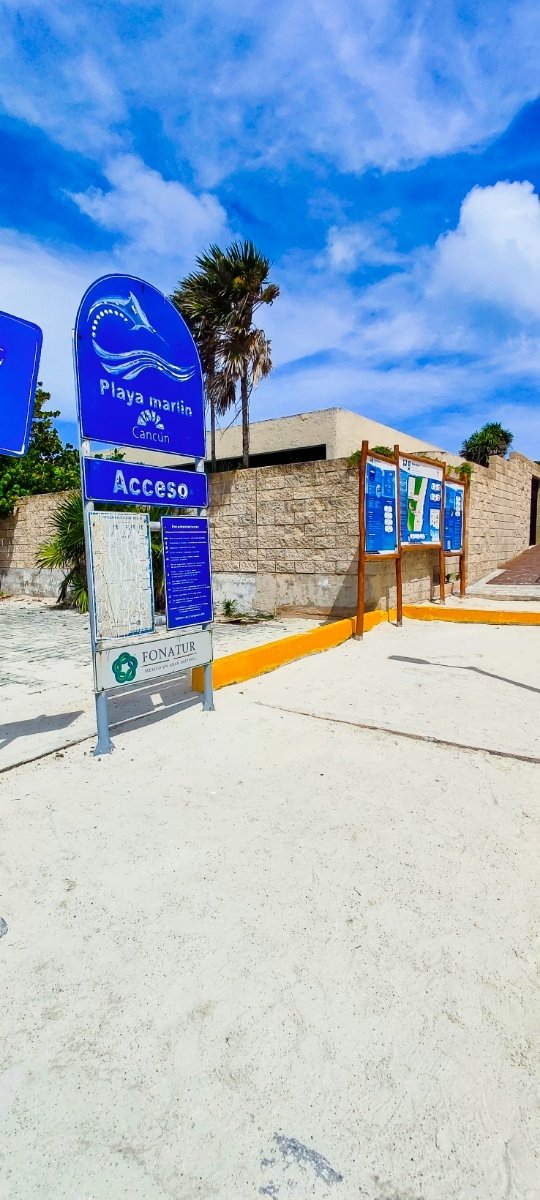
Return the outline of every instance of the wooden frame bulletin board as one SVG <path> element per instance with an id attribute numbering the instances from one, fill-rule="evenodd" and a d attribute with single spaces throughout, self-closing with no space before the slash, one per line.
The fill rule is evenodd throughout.
<path id="1" fill-rule="evenodd" d="M 392 559 L 395 563 L 397 624 L 402 625 L 402 555 L 419 550 L 437 551 L 441 604 L 445 603 L 446 557 L 459 557 L 460 595 L 465 595 L 466 579 L 466 544 L 468 493 L 467 482 L 449 477 L 445 463 L 419 455 L 404 455 L 396 444 L 392 457 L 369 451 L 368 441 L 362 441 L 359 467 L 359 534 L 356 638 L 363 637 L 365 612 L 365 567 L 367 562 Z M 404 528 L 403 500 L 407 502 L 407 529 Z"/>

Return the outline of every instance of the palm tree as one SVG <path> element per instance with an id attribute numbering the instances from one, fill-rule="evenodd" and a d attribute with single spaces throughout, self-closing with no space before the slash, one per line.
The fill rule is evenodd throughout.
<path id="1" fill-rule="evenodd" d="M 253 325 L 253 315 L 262 304 L 272 304 L 279 294 L 279 286 L 268 281 L 270 261 L 258 251 L 251 241 L 234 241 L 224 252 L 216 245 L 197 258 L 197 270 L 183 280 L 171 298 L 189 322 L 200 352 L 205 377 L 211 424 L 212 467 L 215 468 L 215 413 L 225 413 L 236 402 L 236 384 L 240 383 L 242 420 L 243 466 L 249 466 L 249 401 L 253 389 L 272 369 L 270 343 L 263 331 Z"/>
<path id="2" fill-rule="evenodd" d="M 218 285 L 214 263 L 210 256 L 202 255 L 197 258 L 198 271 L 192 273 L 180 282 L 171 299 L 186 321 L 192 333 L 198 348 L 205 381 L 206 396 L 210 414 L 211 452 L 211 466 L 214 472 L 216 465 L 216 414 L 222 414 L 235 402 L 235 390 L 229 379 L 225 377 L 220 365 L 220 330 L 229 313 L 230 306 L 224 299 L 225 289 Z"/>
<path id="3" fill-rule="evenodd" d="M 225 253 L 231 284 L 232 309 L 227 323 L 226 344 L 229 353 L 225 355 L 231 377 L 240 379 L 242 422 L 243 466 L 249 466 L 249 402 L 252 390 L 264 376 L 269 375 L 272 365 L 270 343 L 263 331 L 253 326 L 254 312 L 264 304 L 271 304 L 279 295 L 279 285 L 269 282 L 270 260 L 260 252 L 250 240 L 232 242 Z"/>

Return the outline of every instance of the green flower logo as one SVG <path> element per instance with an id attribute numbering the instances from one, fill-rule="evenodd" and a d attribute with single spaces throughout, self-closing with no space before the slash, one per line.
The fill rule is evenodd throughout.
<path id="1" fill-rule="evenodd" d="M 122 652 L 119 656 L 112 664 L 112 669 L 117 683 L 127 683 L 131 682 L 135 679 L 138 662 L 137 658 L 127 652 Z"/>

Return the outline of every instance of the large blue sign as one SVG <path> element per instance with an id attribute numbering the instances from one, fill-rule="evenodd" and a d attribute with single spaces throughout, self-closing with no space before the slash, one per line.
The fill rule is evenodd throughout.
<path id="1" fill-rule="evenodd" d="M 365 490 L 365 548 L 367 553 L 389 554 L 397 552 L 398 547 L 396 514 L 397 466 L 374 457 L 368 456 L 366 463 Z"/>
<path id="2" fill-rule="evenodd" d="M 204 397 L 201 368 L 196 346 L 187 325 L 173 304 L 153 286 L 131 276 L 110 275 L 97 280 L 85 293 L 77 315 L 75 331 L 75 357 L 81 437 L 110 444 L 185 456 L 203 458 L 205 453 Z"/>
<path id="3" fill-rule="evenodd" d="M 208 487 L 206 475 L 202 473 L 131 464 L 108 459 L 83 458 L 83 482 L 85 499 L 105 503 L 174 507 L 205 508 L 208 501 Z"/>
<path id="4" fill-rule="evenodd" d="M 444 472 L 442 467 L 419 460 L 400 457 L 400 503 L 401 545 L 417 545 L 440 546 L 442 531 L 442 493 Z"/>
<path id="5" fill-rule="evenodd" d="M 210 553 L 208 520 L 201 518 L 186 518 L 162 517 L 163 558 L 167 625 L 169 629 L 208 623 L 213 619 L 212 606 Z"/>
<path id="6" fill-rule="evenodd" d="M 465 488 L 463 484 L 454 483 L 447 480 L 445 486 L 444 533 L 444 551 L 463 552 L 463 524 Z"/>
<path id="7" fill-rule="evenodd" d="M 27 451 L 30 434 L 34 401 L 42 343 L 42 331 L 36 324 L 0 311 L 0 454 L 23 456 Z"/>

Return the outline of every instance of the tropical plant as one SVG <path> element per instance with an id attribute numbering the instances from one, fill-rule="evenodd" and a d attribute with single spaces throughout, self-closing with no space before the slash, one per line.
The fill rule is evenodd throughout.
<path id="1" fill-rule="evenodd" d="M 58 594 L 57 603 L 70 605 L 77 608 L 82 612 L 88 612 L 88 594 L 84 534 L 84 523 L 82 497 L 80 491 L 74 491 L 59 504 L 51 519 L 52 538 L 39 547 L 36 557 L 36 565 L 41 569 L 59 569 L 65 572 Z"/>
<path id="2" fill-rule="evenodd" d="M 33 418 L 28 451 L 23 458 L 0 456 L 0 516 L 6 516 L 11 513 L 18 498 L 30 495 L 68 490 L 76 486 L 79 481 L 79 452 L 70 445 L 64 446 L 54 424 L 54 419 L 60 415 L 59 411 L 44 411 L 44 406 L 50 401 L 50 394 L 38 383 L 35 397 Z"/>
<path id="3" fill-rule="evenodd" d="M 499 422 L 489 422 L 464 441 L 461 451 L 461 455 L 470 462 L 476 463 L 483 466 L 488 466 L 490 456 L 496 456 L 505 457 L 513 441 L 513 434 L 508 430 L 503 428 Z"/>
<path id="4" fill-rule="evenodd" d="M 236 404 L 236 386 L 240 384 L 243 466 L 249 466 L 249 403 L 253 389 L 272 369 L 270 342 L 262 329 L 258 329 L 253 322 L 254 313 L 263 305 L 272 304 L 279 294 L 279 286 L 268 281 L 270 262 L 250 241 L 234 241 L 223 252 L 216 244 L 197 259 L 198 270 L 181 282 L 171 298 L 189 322 L 200 350 L 206 384 L 211 420 L 212 461 L 215 466 L 215 414 L 225 411 Z"/>

